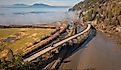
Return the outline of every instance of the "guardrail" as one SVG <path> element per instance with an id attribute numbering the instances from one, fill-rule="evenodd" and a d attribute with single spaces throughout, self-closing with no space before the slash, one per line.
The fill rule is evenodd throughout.
<path id="1" fill-rule="evenodd" d="M 40 51 L 29 57 L 23 60 L 24 61 L 28 61 L 29 62 L 35 59 L 40 56 L 41 56 L 46 53 L 60 47 L 60 45 L 61 45 L 67 42 L 80 36 L 82 40 L 82 41 L 86 39 L 88 36 L 90 32 L 91 28 L 91 24 L 88 24 L 86 29 L 85 29 L 81 32 L 72 36 L 65 39 L 55 44 L 52 44 L 54 45 L 47 48 L 43 49 L 45 50 Z"/>

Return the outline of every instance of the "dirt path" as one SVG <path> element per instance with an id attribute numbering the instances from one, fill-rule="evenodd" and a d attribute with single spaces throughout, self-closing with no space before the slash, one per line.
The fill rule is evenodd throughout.
<path id="1" fill-rule="evenodd" d="M 63 63 L 62 64 L 59 70 L 121 70 L 121 49 L 118 48 L 116 44 L 117 43 L 112 42 L 111 39 L 110 39 L 102 33 L 101 32 L 97 32 L 97 34 L 85 47 L 81 49 L 71 56 L 64 60 L 65 61 L 67 62 Z"/>

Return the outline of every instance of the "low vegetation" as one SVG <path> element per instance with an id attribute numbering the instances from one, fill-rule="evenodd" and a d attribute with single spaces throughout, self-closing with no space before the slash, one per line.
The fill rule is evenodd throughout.
<path id="1" fill-rule="evenodd" d="M 39 70 L 41 65 L 42 66 L 43 66 L 43 62 L 39 62 L 38 64 L 31 62 L 24 62 L 22 57 L 26 56 L 27 55 L 32 51 L 36 51 L 37 48 L 45 47 L 45 45 L 47 45 L 57 38 L 61 34 L 65 31 L 67 27 L 66 22 L 58 22 L 58 27 L 54 28 L 47 27 L 45 28 L 29 28 L 31 27 L 27 28 L 19 27 L 20 28 L 14 27 L 6 27 L 8 28 L 1 26 L 0 31 L 0 35 L 1 33 L 0 38 L 0 70 Z"/>
<path id="2" fill-rule="evenodd" d="M 44 37 L 44 36 L 49 35 L 52 31 L 53 33 L 54 29 L 48 29 L 34 28 L 8 28 L 6 29 L 0 29 L 0 42 L 1 46 L 0 47 L 1 49 L 6 46 L 7 47 L 8 47 L 12 50 L 14 54 L 17 53 L 24 51 L 23 50 L 23 48 L 28 47 L 26 46 L 32 45 L 33 42 Z"/>
<path id="3" fill-rule="evenodd" d="M 16 28 L 6 29 L 1 28 L 0 31 L 0 40 L 8 37 L 11 35 L 13 35 L 19 31 L 20 30 Z"/>
<path id="4" fill-rule="evenodd" d="M 35 70 L 38 69 L 33 67 L 34 65 L 33 65 L 29 62 L 23 62 L 21 55 L 13 55 L 13 53 L 11 49 L 9 48 L 4 48 L 4 51 L 2 52 L 9 52 L 7 53 L 3 53 L 8 55 L 7 56 L 6 58 L 1 58 L 0 61 L 0 70 Z M 35 66 L 35 67 L 36 67 L 37 66 Z"/>
<path id="5" fill-rule="evenodd" d="M 28 62 L 24 62 L 22 58 L 23 50 L 24 52 L 25 48 L 29 48 L 27 47 L 34 44 L 33 43 L 37 42 L 37 41 L 42 39 L 46 39 L 46 37 L 50 35 L 56 31 L 56 29 L 51 29 L 35 28 L 1 28 L 0 31 L 0 69 L 5 70 L 36 70 L 38 67 Z"/>

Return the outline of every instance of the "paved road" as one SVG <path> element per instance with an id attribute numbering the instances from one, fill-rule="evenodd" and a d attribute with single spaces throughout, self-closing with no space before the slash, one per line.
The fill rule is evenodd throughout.
<path id="1" fill-rule="evenodd" d="M 121 49 L 118 48 L 116 44 L 117 43 L 112 42 L 112 40 L 110 39 L 102 33 L 101 32 L 97 32 L 97 35 L 84 47 L 80 49 L 75 53 L 71 56 L 65 59 L 61 66 L 60 65 L 60 69 L 58 70 L 121 70 Z"/>

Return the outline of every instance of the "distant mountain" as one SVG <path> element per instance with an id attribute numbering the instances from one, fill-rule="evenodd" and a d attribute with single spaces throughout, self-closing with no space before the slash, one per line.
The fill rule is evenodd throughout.
<path id="1" fill-rule="evenodd" d="M 22 4 L 14 4 L 12 5 L 4 5 L 0 6 L 0 7 L 5 8 L 28 8 L 29 6 L 30 5 Z"/>
<path id="2" fill-rule="evenodd" d="M 21 4 L 15 4 L 10 7 L 29 7 L 29 5 Z"/>
<path id="3" fill-rule="evenodd" d="M 57 8 L 70 7 L 68 6 L 52 6 L 45 4 L 39 3 L 41 4 L 38 3 L 36 3 L 32 5 L 20 4 L 16 4 L 4 6 L 0 6 L 6 8 L 35 8 L 48 7 Z"/>
<path id="4" fill-rule="evenodd" d="M 51 6 L 46 4 L 42 4 L 36 3 L 31 6 L 29 7 L 37 7 L 35 8 L 44 7 L 50 7 L 57 8 L 66 7 L 70 7 L 68 6 Z"/>
<path id="5" fill-rule="evenodd" d="M 29 7 L 50 7 L 52 6 L 45 4 L 41 4 L 38 3 L 34 4 L 31 6 Z"/>

